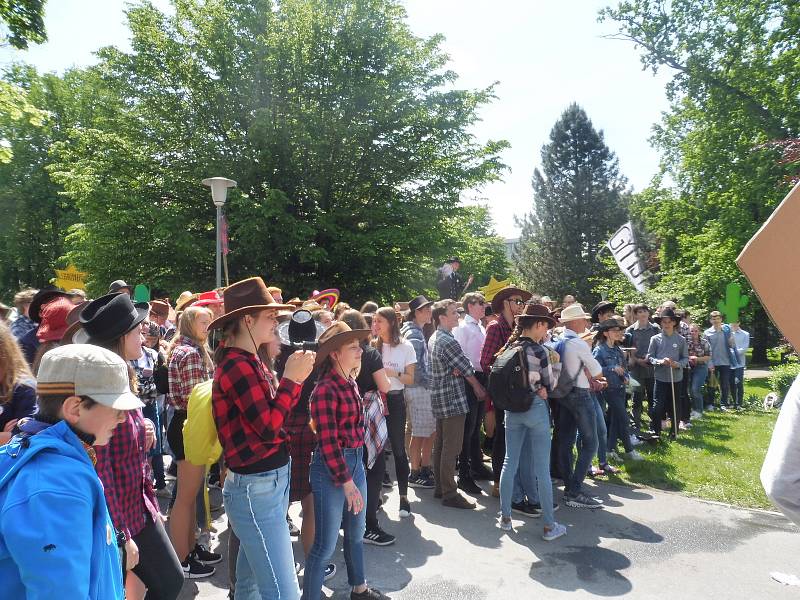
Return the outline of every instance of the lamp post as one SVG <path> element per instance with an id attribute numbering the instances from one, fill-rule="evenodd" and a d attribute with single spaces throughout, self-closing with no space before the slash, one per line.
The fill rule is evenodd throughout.
<path id="1" fill-rule="evenodd" d="M 216 208 L 216 288 L 221 287 L 222 271 L 221 229 L 222 209 L 226 201 L 228 188 L 231 188 L 237 185 L 235 181 L 222 177 L 213 177 L 202 180 L 203 184 L 211 188 L 212 200 Z"/>

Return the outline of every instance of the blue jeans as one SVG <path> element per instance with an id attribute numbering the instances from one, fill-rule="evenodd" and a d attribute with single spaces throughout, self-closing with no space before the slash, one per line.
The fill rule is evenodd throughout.
<path id="1" fill-rule="evenodd" d="M 625 453 L 630 452 L 634 447 L 631 445 L 628 421 L 628 415 L 626 409 L 626 395 L 624 387 L 607 388 L 603 393 L 608 409 L 608 417 L 607 440 L 609 451 L 616 451 L 618 439 L 622 442 Z M 599 444 L 602 445 L 602 438 Z"/>
<path id="2" fill-rule="evenodd" d="M 153 447 L 149 453 L 154 479 L 155 477 L 156 487 L 162 488 L 166 485 L 163 459 L 162 426 L 160 416 L 159 404 L 157 399 L 153 399 L 141 409 L 144 417 L 149 419 L 153 422 L 155 430 L 155 442 Z"/>
<path id="3" fill-rule="evenodd" d="M 607 464 L 607 456 L 608 434 L 604 411 L 598 395 L 588 393 L 594 405 L 596 424 L 597 450 L 598 461 L 601 466 Z M 583 445 L 582 435 L 579 430 L 576 442 L 579 451 Z"/>
<path id="4" fill-rule="evenodd" d="M 363 508 L 357 515 L 348 510 L 343 486 L 335 484 L 320 452 L 317 448 L 313 454 L 310 467 L 310 480 L 314 499 L 315 521 L 315 540 L 306 561 L 303 591 L 303 598 L 307 600 L 319 600 L 321 593 L 325 567 L 335 551 L 340 528 L 344 529 L 344 539 L 343 548 L 349 584 L 354 587 L 365 583 L 363 552 L 363 539 L 366 523 L 366 512 Z M 343 448 L 342 453 L 353 480 L 365 501 L 367 497 L 366 478 L 362 456 L 363 448 Z"/>
<path id="5" fill-rule="evenodd" d="M 736 407 L 740 407 L 743 405 L 744 385 L 744 373 L 745 369 L 743 366 L 739 368 L 731 368 L 730 371 L 731 404 Z"/>
<path id="6" fill-rule="evenodd" d="M 698 363 L 691 371 L 691 395 L 695 412 L 696 411 L 702 413 L 704 408 L 704 398 L 702 392 L 702 388 L 706 381 L 708 376 L 708 363 Z"/>
<path id="7" fill-rule="evenodd" d="M 598 447 L 597 430 L 596 402 L 592 399 L 587 389 L 576 387 L 565 397 L 560 400 L 559 421 L 559 468 L 565 484 L 565 494 L 576 495 L 582 492 L 582 484 Z M 582 442 L 573 470 L 573 461 L 572 450 L 578 431 L 581 435 Z"/>
<path id="8" fill-rule="evenodd" d="M 290 463 L 274 470 L 253 474 L 238 474 L 230 470 L 225 480 L 223 491 L 224 506 L 234 532 L 241 542 L 236 564 L 236 583 L 235 596 L 237 600 L 296 600 L 301 596 L 295 570 L 291 539 L 285 522 L 289 501 Z"/>
<path id="9" fill-rule="evenodd" d="M 506 451 L 500 481 L 500 491 L 502 515 L 507 517 L 511 515 L 512 496 L 515 474 L 519 474 L 525 489 L 538 489 L 539 502 L 542 508 L 545 527 L 553 527 L 553 497 L 549 466 L 550 456 L 550 441 L 551 437 L 549 408 L 546 401 L 537 396 L 528 411 L 520 413 L 506 411 L 505 419 L 506 437 Z M 529 460 L 520 460 L 525 456 Z"/>

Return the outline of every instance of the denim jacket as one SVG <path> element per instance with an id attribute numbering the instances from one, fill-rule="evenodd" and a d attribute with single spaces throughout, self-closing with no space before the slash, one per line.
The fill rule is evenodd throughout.
<path id="1" fill-rule="evenodd" d="M 417 361 L 414 378 L 414 386 L 421 386 L 427 389 L 431 389 L 431 371 L 428 347 L 422 329 L 414 321 L 406 321 L 401 328 L 401 334 L 405 339 L 411 343 L 415 350 Z"/>
<path id="2" fill-rule="evenodd" d="M 624 354 L 618 345 L 610 346 L 605 342 L 600 342 L 595 347 L 592 354 L 602 367 L 602 371 L 608 383 L 609 388 L 619 388 L 625 386 L 625 380 L 630 377 L 627 366 L 627 362 Z M 619 375 L 613 370 L 617 367 L 622 367 L 624 370 L 624 376 Z"/>

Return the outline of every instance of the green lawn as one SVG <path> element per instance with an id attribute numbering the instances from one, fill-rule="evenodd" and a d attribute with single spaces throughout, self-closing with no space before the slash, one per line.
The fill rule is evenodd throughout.
<path id="1" fill-rule="evenodd" d="M 657 445 L 644 444 L 638 448 L 645 457 L 644 461 L 637 463 L 628 462 L 617 480 L 629 483 L 645 485 L 660 489 L 678 491 L 689 495 L 745 507 L 773 509 L 761 486 L 759 475 L 777 416 L 777 411 L 766 412 L 749 410 L 739 413 L 710 412 L 694 423 L 692 429 L 681 434 L 676 442 L 662 442 Z M 761 398 L 769 391 L 766 379 L 748 380 L 744 395 L 754 394 Z"/>

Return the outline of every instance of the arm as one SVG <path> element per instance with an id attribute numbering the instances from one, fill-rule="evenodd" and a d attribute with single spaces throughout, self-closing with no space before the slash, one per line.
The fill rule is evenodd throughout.
<path id="1" fill-rule="evenodd" d="M 607 377 L 613 374 L 619 375 L 616 370 L 617 367 L 609 364 L 606 350 L 599 343 L 592 351 L 592 356 L 600 365 L 602 369 L 602 374 Z"/>
<path id="2" fill-rule="evenodd" d="M 331 474 L 335 485 L 340 486 L 352 480 L 352 476 L 344 459 L 338 439 L 338 424 L 336 410 L 338 399 L 334 390 L 323 382 L 322 385 L 318 384 L 311 396 L 311 415 L 316 424 L 319 447 L 323 458 Z"/>
<path id="3" fill-rule="evenodd" d="M 399 381 L 405 385 L 414 385 L 414 376 L 416 365 L 416 363 L 412 363 L 407 365 L 402 373 L 398 373 L 397 378 L 398 376 Z"/>
<path id="4" fill-rule="evenodd" d="M 390 389 L 391 384 L 389 379 L 384 368 L 382 368 L 372 373 L 373 379 L 376 385 L 379 392 L 384 395 L 388 393 Z"/>
<path id="5" fill-rule="evenodd" d="M 21 580 L 29 600 L 51 600 L 55 598 L 88 598 L 90 593 L 90 565 L 94 535 L 93 528 L 94 520 L 92 506 L 87 498 L 76 492 L 64 490 L 38 492 L 22 503 L 8 508 L 0 519 L 0 527 L 4 532 L 6 547 L 19 570 Z M 54 510 L 54 507 L 69 507 L 68 510 Z M 52 545 L 51 551 L 42 551 Z"/>
<path id="6" fill-rule="evenodd" d="M 592 377 L 596 379 L 602 375 L 603 371 L 602 367 L 598 361 L 593 357 L 590 349 L 587 343 L 581 341 L 579 353 L 580 358 L 584 365 L 588 370 Z"/>
<path id="7" fill-rule="evenodd" d="M 487 329 L 485 338 L 481 353 L 480 362 L 483 372 L 488 374 L 495 359 L 495 355 L 502 345 L 502 341 L 499 326 L 492 322 Z"/>
<path id="8" fill-rule="evenodd" d="M 797 458 L 800 454 L 800 436 L 795 435 L 800 425 L 800 385 L 797 378 L 787 394 L 774 428 L 772 437 L 760 475 L 761 482 L 768 497 L 785 515 L 797 524 L 800 524 L 800 463 Z"/>
<path id="9" fill-rule="evenodd" d="M 287 416 L 299 399 L 302 386 L 285 377 L 280 380 L 277 390 L 273 396 L 268 381 L 258 373 L 250 360 L 238 360 L 230 364 L 228 371 L 231 378 L 231 387 L 235 390 L 245 390 L 236 396 L 234 401 L 259 437 L 266 441 L 272 441 L 280 431 Z"/>
<path id="10" fill-rule="evenodd" d="M 128 438 L 130 429 L 127 420 L 115 428 L 112 438 L 106 446 L 94 446 L 97 461 L 95 466 L 98 476 L 103 484 L 104 492 L 110 515 L 115 529 L 123 533 L 127 541 L 131 539 L 130 531 L 123 516 L 118 495 L 116 476 L 116 469 L 124 458 L 122 450 L 125 438 L 129 444 Z"/>
<path id="11" fill-rule="evenodd" d="M 659 342 L 657 334 L 651 338 L 646 359 L 650 364 L 655 365 L 662 365 L 662 359 L 658 358 L 659 346 Z"/>
<path id="12" fill-rule="evenodd" d="M 682 340 L 679 351 L 679 358 L 678 363 L 681 369 L 682 368 L 684 369 L 689 367 L 688 347 L 686 341 Z"/>

